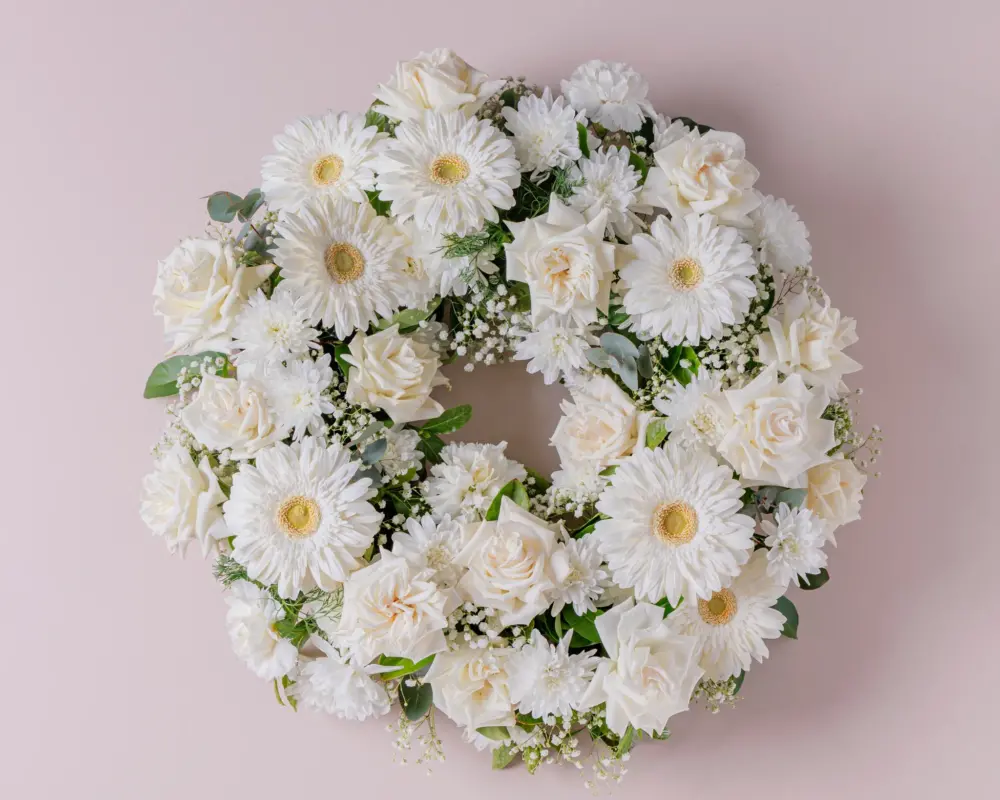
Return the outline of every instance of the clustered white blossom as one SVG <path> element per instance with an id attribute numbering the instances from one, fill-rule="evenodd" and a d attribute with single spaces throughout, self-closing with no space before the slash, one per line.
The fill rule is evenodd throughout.
<path id="1" fill-rule="evenodd" d="M 591 749 L 594 782 L 620 780 L 633 745 L 641 738 L 667 739 L 670 720 L 697 700 L 714 712 L 735 702 L 747 671 L 769 655 L 769 641 L 797 634 L 798 617 L 788 591 L 823 585 L 836 530 L 859 517 L 862 493 L 883 436 L 856 430 L 857 391 L 845 383 L 861 366 L 845 351 L 857 341 L 855 322 L 835 308 L 813 274 L 807 229 L 789 203 L 758 191 L 758 173 L 740 136 L 655 112 L 643 77 L 626 64 L 587 61 L 554 91 L 509 78 L 496 81 L 444 48 L 398 64 L 367 113 L 331 112 L 289 123 L 262 162 L 261 190 L 210 196 L 211 235 L 183 240 L 158 266 L 153 304 L 164 322 L 167 357 L 150 375 L 147 397 L 175 396 L 153 470 L 143 483 L 141 516 L 172 553 L 196 542 L 227 589 L 227 625 L 234 650 L 253 672 L 272 683 L 278 701 L 357 721 L 385 715 L 398 701 L 397 746 L 403 761 L 415 740 L 425 748 L 418 764 L 443 759 L 434 710 L 450 718 L 500 769 L 519 757 L 530 771 L 557 760 L 580 768 Z M 468 371 L 512 359 L 570 391 L 551 439 L 561 462 L 550 483 L 511 457 L 506 445 L 445 440 L 468 420 L 471 408 L 443 406 L 444 365 L 456 360 Z"/>

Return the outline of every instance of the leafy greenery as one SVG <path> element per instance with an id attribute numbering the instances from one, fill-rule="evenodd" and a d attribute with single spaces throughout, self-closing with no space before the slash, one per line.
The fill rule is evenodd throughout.
<path id="1" fill-rule="evenodd" d="M 461 429 L 472 417 L 472 406 L 465 404 L 447 410 L 437 417 L 426 422 L 420 427 L 420 431 L 440 435 L 451 433 Z"/>
<path id="2" fill-rule="evenodd" d="M 434 655 L 429 656 L 415 663 L 409 659 L 382 655 L 379 659 L 379 663 L 384 666 L 389 666 L 396 667 L 395 670 L 383 673 L 379 677 L 383 680 L 392 680 L 401 678 L 424 670 L 430 666 L 434 659 Z"/>
<path id="3" fill-rule="evenodd" d="M 804 578 L 799 577 L 798 581 L 799 587 L 805 590 L 814 590 L 819 588 L 826 584 L 829 580 L 830 576 L 826 568 L 822 568 L 818 573 L 809 574 Z"/>
<path id="4" fill-rule="evenodd" d="M 253 216 L 263 203 L 263 196 L 260 190 L 255 188 L 250 190 L 245 197 L 226 191 L 215 192 L 207 198 L 207 208 L 210 218 L 214 221 L 222 223 L 228 223 L 238 216 L 241 221 L 246 222 Z"/>
<path id="5" fill-rule="evenodd" d="M 412 722 L 418 721 L 430 711 L 432 705 L 433 695 L 432 686 L 428 683 L 418 683 L 409 686 L 407 680 L 402 680 L 399 686 L 398 697 L 406 718 Z"/>
<path id="6" fill-rule="evenodd" d="M 376 325 L 376 330 L 385 330 L 395 325 L 399 325 L 399 333 L 405 333 L 410 332 L 418 326 L 420 322 L 430 317 L 440 305 L 441 301 L 440 297 L 436 297 L 423 309 L 418 308 L 404 309 L 387 319 L 380 319 Z"/>
<path id="7" fill-rule="evenodd" d="M 784 503 L 793 508 L 800 507 L 805 500 L 808 491 L 804 489 L 785 489 L 778 493 L 775 501 L 777 504 Z"/>
<path id="8" fill-rule="evenodd" d="M 732 694 L 735 695 L 739 692 L 743 684 L 746 675 L 745 671 L 741 671 L 739 675 L 734 679 Z"/>
<path id="9" fill-rule="evenodd" d="M 582 616 L 577 614 L 571 606 L 566 606 L 562 613 L 562 619 L 566 626 L 570 628 L 583 639 L 588 643 L 600 643 L 600 636 L 596 628 L 595 620 L 598 615 L 597 611 L 588 612 Z"/>
<path id="10" fill-rule="evenodd" d="M 499 517 L 500 510 L 503 498 L 508 497 L 519 506 L 526 509 L 530 508 L 530 499 L 524 486 L 519 480 L 514 479 L 503 486 L 494 498 L 486 513 L 485 518 L 486 521 L 496 521 Z"/>
<path id="11" fill-rule="evenodd" d="M 504 744 L 493 750 L 492 757 L 492 768 L 495 770 L 502 770 L 512 763 L 515 757 L 511 750 L 511 745 Z"/>
<path id="12" fill-rule="evenodd" d="M 504 741 L 510 739 L 510 735 L 506 726 L 485 726 L 476 729 L 478 733 L 488 739 L 495 741 Z"/>
<path id="13" fill-rule="evenodd" d="M 214 576 L 226 587 L 228 587 L 240 580 L 248 580 L 249 577 L 244 566 L 227 554 L 220 554 L 213 569 Z"/>
<path id="14" fill-rule="evenodd" d="M 586 126 L 582 123 L 577 122 L 578 140 L 578 144 L 582 154 L 583 158 L 589 158 L 590 152 L 588 137 L 588 132 Z"/>
<path id="15" fill-rule="evenodd" d="M 370 204 L 378 216 L 386 217 L 390 216 L 391 208 L 391 202 L 382 200 L 380 194 L 374 190 L 365 191 Z"/>
<path id="16" fill-rule="evenodd" d="M 443 253 L 446 258 L 466 258 L 475 259 L 484 254 L 490 255 L 502 248 L 505 243 L 512 241 L 510 235 L 499 223 L 487 222 L 481 230 L 462 236 L 447 233 L 444 237 Z"/>
<path id="17" fill-rule="evenodd" d="M 668 432 L 665 419 L 660 417 L 654 417 L 647 426 L 645 441 L 646 447 L 653 449 L 657 448 L 667 437 Z"/>
<path id="18" fill-rule="evenodd" d="M 144 391 L 144 397 L 148 399 L 176 395 L 179 391 L 177 380 L 180 371 L 193 365 L 196 370 L 207 356 L 214 362 L 217 358 L 225 359 L 225 364 L 218 370 L 223 376 L 227 376 L 230 365 L 225 354 L 213 351 L 207 351 L 192 355 L 180 355 L 172 357 L 156 365 L 151 372 L 147 380 Z"/>
<path id="19" fill-rule="evenodd" d="M 783 636 L 793 639 L 797 639 L 797 631 L 799 620 L 799 616 L 796 608 L 792 601 L 786 596 L 782 596 L 772 607 L 785 617 L 786 621 L 781 632 Z"/>

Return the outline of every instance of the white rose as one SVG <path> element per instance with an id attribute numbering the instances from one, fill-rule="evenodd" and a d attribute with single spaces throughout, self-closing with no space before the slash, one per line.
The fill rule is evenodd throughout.
<path id="1" fill-rule="evenodd" d="M 805 486 L 807 469 L 828 460 L 827 452 L 835 446 L 834 422 L 820 418 L 827 404 L 824 394 L 810 392 L 800 375 L 793 375 L 779 383 L 777 367 L 771 364 L 744 388 L 727 390 L 723 393 L 735 417 L 735 422 L 718 447 L 719 452 L 739 474 L 744 485 L 758 485 L 767 484 L 800 488 Z"/>
<path id="2" fill-rule="evenodd" d="M 864 486 L 867 480 L 867 475 L 856 468 L 852 460 L 841 457 L 816 465 L 807 471 L 807 495 L 804 505 L 822 519 L 829 523 L 832 529 L 856 520 L 860 518 L 860 507 Z"/>
<path id="3" fill-rule="evenodd" d="M 447 617 L 458 605 L 457 597 L 440 589 L 433 581 L 431 571 L 421 571 L 399 555 L 384 551 L 380 560 L 352 574 L 344 584 L 343 608 L 339 626 L 339 633 L 343 641 L 348 642 L 355 662 L 365 664 L 379 655 L 407 658 L 415 662 L 447 648 L 444 631 L 447 626 Z"/>
<path id="4" fill-rule="evenodd" d="M 592 476 L 644 446 L 646 429 L 653 414 L 638 410 L 627 395 L 609 378 L 603 375 L 592 378 L 573 392 L 571 401 L 563 401 L 561 408 L 563 414 L 550 440 L 560 456 L 561 468 L 553 477 L 558 484 L 563 485 Z"/>
<path id="5" fill-rule="evenodd" d="M 375 680 L 370 676 L 393 669 L 375 664 L 358 666 L 343 658 L 334 647 L 317 637 L 312 641 L 327 655 L 307 662 L 301 669 L 294 684 L 290 688 L 290 693 L 305 706 L 334 715 L 339 718 L 360 721 L 388 713 L 391 707 L 391 701 L 382 682 Z"/>
<path id="6" fill-rule="evenodd" d="M 286 432 L 277 427 L 276 420 L 265 399 L 263 388 L 252 381 L 232 379 L 209 374 L 202 377 L 196 398 L 181 411 L 182 422 L 200 443 L 213 450 L 230 450 L 233 459 L 251 459 L 257 451 L 283 438 Z"/>
<path id="7" fill-rule="evenodd" d="M 376 106 L 375 110 L 395 120 L 408 120 L 420 117 L 426 109 L 442 114 L 460 110 L 471 117 L 486 101 L 504 85 L 504 80 L 489 80 L 488 76 L 472 67 L 451 50 L 439 48 L 427 53 L 422 53 L 412 60 L 397 63 L 395 73 L 386 84 L 379 84 L 374 96 L 384 105 Z"/>
<path id="8" fill-rule="evenodd" d="M 445 408 L 429 396 L 433 388 L 447 384 L 447 380 L 439 374 L 440 358 L 428 345 L 414 338 L 400 335 L 398 325 L 394 325 L 371 336 L 358 332 L 349 345 L 350 352 L 343 357 L 351 366 L 346 397 L 349 402 L 383 409 L 396 424 L 429 419 L 441 414 Z"/>
<path id="9" fill-rule="evenodd" d="M 584 707 L 606 702 L 608 727 L 620 736 L 624 734 L 629 725 L 650 735 L 660 733 L 674 714 L 687 710 L 695 686 L 705 672 L 699 665 L 700 648 L 697 637 L 673 633 L 664 618 L 662 609 L 654 604 L 629 599 L 596 618 L 595 624 L 608 656 L 598 666 L 593 680 L 584 698 Z"/>
<path id="10" fill-rule="evenodd" d="M 842 380 L 844 375 L 861 370 L 861 365 L 843 353 L 843 349 L 857 341 L 854 318 L 841 318 L 839 310 L 832 308 L 828 297 L 818 300 L 805 291 L 787 296 L 780 317 L 767 316 L 769 332 L 759 337 L 760 360 L 767 364 L 776 364 L 781 374 L 800 374 L 807 385 L 824 390 L 829 398 L 834 398 L 847 389 Z"/>
<path id="11" fill-rule="evenodd" d="M 199 542 L 205 555 L 209 553 L 215 540 L 228 536 L 221 505 L 226 499 L 206 456 L 196 465 L 188 449 L 176 443 L 156 464 L 153 472 L 144 478 L 140 513 L 145 523 L 156 535 L 164 537 L 170 552 L 183 551 L 192 539 Z"/>
<path id="12" fill-rule="evenodd" d="M 474 649 L 466 644 L 455 650 L 437 654 L 425 678 L 432 686 L 434 704 L 448 717 L 471 732 L 481 727 L 514 725 L 515 719 L 511 701 L 506 668 L 507 660 L 513 651 L 509 648 Z"/>
<path id="13" fill-rule="evenodd" d="M 678 218 L 690 213 L 713 213 L 724 223 L 745 227 L 751 224 L 748 214 L 760 205 L 762 199 L 752 188 L 759 175 L 757 169 L 745 159 L 745 142 L 735 133 L 712 131 L 703 134 L 693 131 L 654 153 L 655 167 L 650 169 L 639 197 L 639 203 L 667 209 L 673 217 Z"/>
<path id="14" fill-rule="evenodd" d="M 553 573 L 552 559 L 557 543 L 558 528 L 544 522 L 505 497 L 502 501 L 498 519 L 493 522 L 481 522 L 455 561 L 468 570 L 457 585 L 462 597 L 478 605 L 498 611 L 502 626 L 526 624 L 550 605 L 550 596 L 556 585 Z"/>
<path id="15" fill-rule="evenodd" d="M 288 674 L 295 667 L 298 657 L 298 651 L 291 641 L 280 636 L 275 629 L 275 624 L 285 618 L 285 611 L 274 599 L 269 592 L 248 581 L 240 580 L 232 585 L 226 600 L 229 607 L 226 619 L 228 631 L 234 651 L 256 675 L 267 680 L 274 680 Z"/>
<path id="16" fill-rule="evenodd" d="M 159 265 L 154 290 L 154 310 L 164 317 L 165 334 L 170 342 L 170 353 L 195 353 L 206 350 L 229 350 L 231 343 L 231 331 L 237 315 L 250 295 L 273 269 L 272 264 L 249 268 L 238 263 L 231 245 L 212 239 L 184 239 Z"/>
<path id="17" fill-rule="evenodd" d="M 599 311 L 607 313 L 614 270 L 617 246 L 603 240 L 608 211 L 601 211 L 589 223 L 583 215 L 563 203 L 556 195 L 552 196 L 547 214 L 519 223 L 507 222 L 514 236 L 513 242 L 505 245 L 508 279 L 526 282 L 530 288 L 533 325 L 553 314 L 569 315 L 582 325 L 596 321 Z"/>

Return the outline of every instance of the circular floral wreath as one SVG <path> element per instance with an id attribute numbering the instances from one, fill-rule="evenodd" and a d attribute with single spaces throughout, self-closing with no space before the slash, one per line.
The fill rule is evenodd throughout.
<path id="1" fill-rule="evenodd" d="M 714 711 L 733 702 L 752 663 L 768 656 L 767 640 L 797 636 L 798 617 L 787 590 L 820 588 L 828 579 L 825 548 L 839 526 L 858 518 L 862 489 L 882 436 L 858 433 L 844 376 L 861 368 L 843 350 L 856 341 L 855 322 L 834 308 L 812 274 L 807 229 L 786 201 L 760 194 L 740 136 L 653 111 L 644 79 L 625 64 L 589 61 L 562 82 L 559 98 L 517 79 L 492 80 L 446 49 L 399 64 L 366 114 L 332 112 L 288 124 L 263 162 L 261 189 L 208 197 L 209 234 L 184 240 L 159 264 L 153 297 L 169 343 L 168 357 L 149 375 L 146 397 L 177 396 L 143 491 L 142 517 L 174 552 L 196 540 L 227 590 L 227 626 L 237 655 L 273 686 L 278 701 L 360 721 L 402 708 L 395 728 L 404 751 L 419 729 L 420 761 L 442 757 L 433 713 L 442 711 L 502 768 L 519 756 L 532 772 L 542 763 L 592 758 L 598 778 L 619 778 L 631 747 L 642 737 L 666 739 L 668 720 L 696 700 Z M 472 414 L 468 405 L 445 410 L 435 396 L 442 364 L 463 358 L 466 370 L 512 358 L 571 391 L 552 439 L 562 462 L 551 481 L 505 456 L 505 444 L 444 443 Z"/>

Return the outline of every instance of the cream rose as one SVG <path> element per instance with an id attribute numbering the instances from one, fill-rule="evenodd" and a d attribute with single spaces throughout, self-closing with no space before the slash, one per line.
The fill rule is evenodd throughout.
<path id="1" fill-rule="evenodd" d="M 155 535 L 164 537 L 170 552 L 183 552 L 192 540 L 199 542 L 205 555 L 209 553 L 215 540 L 228 536 L 221 505 L 226 499 L 206 457 L 196 464 L 187 448 L 176 444 L 157 461 L 153 472 L 144 479 L 140 512 L 143 520 Z"/>
<path id="2" fill-rule="evenodd" d="M 634 452 L 636 448 L 644 445 L 646 429 L 652 416 L 650 412 L 639 411 L 626 394 L 609 377 L 597 375 L 572 392 L 572 400 L 563 402 L 561 408 L 563 414 L 550 440 L 560 456 L 561 469 L 554 474 L 554 480 L 562 486 L 596 474 Z"/>
<path id="3" fill-rule="evenodd" d="M 835 446 L 834 423 L 820 418 L 828 402 L 823 394 L 810 392 L 800 375 L 793 375 L 779 383 L 777 366 L 771 365 L 744 388 L 727 390 L 723 393 L 735 417 L 735 422 L 718 446 L 719 452 L 739 474 L 744 485 L 769 484 L 797 488 L 805 487 L 806 470 L 828 460 L 827 452 Z"/>
<path id="4" fill-rule="evenodd" d="M 272 271 L 272 264 L 249 268 L 238 263 L 231 245 L 212 239 L 184 239 L 159 265 L 154 290 L 154 310 L 164 317 L 165 334 L 170 342 L 170 353 L 193 353 L 214 349 L 228 350 L 231 344 L 231 331 L 236 317 L 249 296 Z"/>
<path id="5" fill-rule="evenodd" d="M 639 203 L 667 209 L 673 217 L 682 217 L 688 213 L 713 214 L 723 223 L 744 227 L 752 225 L 748 214 L 760 205 L 762 199 L 752 188 L 760 173 L 745 157 L 745 142 L 735 133 L 712 131 L 703 134 L 693 131 L 654 153 L 655 166 L 650 169 L 639 197 Z"/>
<path id="6" fill-rule="evenodd" d="M 404 121 L 420 117 L 426 109 L 442 114 L 460 110 L 471 117 L 487 100 L 504 85 L 504 80 L 489 80 L 488 76 L 472 67 L 451 50 L 439 48 L 427 53 L 421 53 L 414 59 L 397 63 L 395 73 L 386 84 L 379 84 L 374 96 L 384 105 L 375 107 L 377 111 L 392 119 Z"/>
<path id="7" fill-rule="evenodd" d="M 506 666 L 513 651 L 509 648 L 475 649 L 463 644 L 458 649 L 437 654 L 425 678 L 432 686 L 434 704 L 448 717 L 471 732 L 481 727 L 513 725 L 515 721 L 513 705 L 511 701 Z"/>
<path id="8" fill-rule="evenodd" d="M 781 374 L 799 374 L 808 386 L 821 389 L 832 399 L 845 391 L 842 376 L 861 370 L 861 365 L 846 355 L 842 350 L 858 340 L 855 330 L 855 319 L 841 317 L 839 310 L 830 306 L 829 298 L 817 299 L 804 291 L 787 296 L 780 316 L 767 316 L 769 332 L 759 337 L 759 352 L 762 363 L 776 364 Z"/>
<path id="9" fill-rule="evenodd" d="M 351 366 L 346 397 L 349 402 L 383 409 L 396 424 L 430 419 L 443 413 L 443 406 L 429 396 L 433 388 L 447 384 L 447 380 L 438 373 L 440 362 L 438 355 L 426 344 L 412 337 L 400 336 L 397 324 L 385 330 L 369 336 L 359 331 L 349 345 L 350 352 L 343 357 Z"/>
<path id="10" fill-rule="evenodd" d="M 385 550 L 378 561 L 352 574 L 344 584 L 343 608 L 339 626 L 339 637 L 349 645 L 355 663 L 366 664 L 379 655 L 407 658 L 415 662 L 447 648 L 444 631 L 447 626 L 447 617 L 457 606 L 459 601 L 453 593 L 443 591 L 432 579 L 432 571 L 418 569 L 402 557 Z"/>
<path id="11" fill-rule="evenodd" d="M 850 459 L 839 457 L 813 467 L 807 471 L 807 495 L 804 505 L 822 519 L 829 523 L 832 529 L 859 519 L 863 489 L 867 480 L 867 475 L 859 470 Z"/>
<path id="12" fill-rule="evenodd" d="M 599 311 L 607 314 L 616 256 L 616 245 L 603 241 L 608 211 L 601 211 L 590 221 L 553 195 L 546 215 L 508 225 L 514 236 L 513 242 L 505 246 L 508 279 L 527 282 L 531 296 L 532 322 L 537 324 L 553 313 L 572 317 L 582 325 L 596 321 Z"/>
<path id="13" fill-rule="evenodd" d="M 584 696 L 583 708 L 606 702 L 608 728 L 621 736 L 630 725 L 651 735 L 660 733 L 674 714 L 687 710 L 695 686 L 705 672 L 699 665 L 700 648 L 697 637 L 672 633 L 659 606 L 629 599 L 596 618 L 595 624 L 609 658 L 601 660 L 591 684 Z"/>
<path id="14" fill-rule="evenodd" d="M 558 528 L 544 522 L 505 497 L 502 501 L 498 520 L 479 524 L 455 562 L 468 570 L 458 583 L 458 589 L 464 598 L 478 605 L 499 611 L 502 626 L 525 624 L 547 608 L 556 585 L 552 561 L 557 544 Z"/>
<path id="15" fill-rule="evenodd" d="M 203 376 L 196 398 L 181 411 L 182 422 L 201 444 L 215 450 L 230 450 L 232 458 L 239 460 L 252 458 L 256 452 L 284 438 L 285 431 L 277 427 L 275 418 L 266 402 L 263 389 L 253 381 L 224 378 L 211 374 Z"/>

